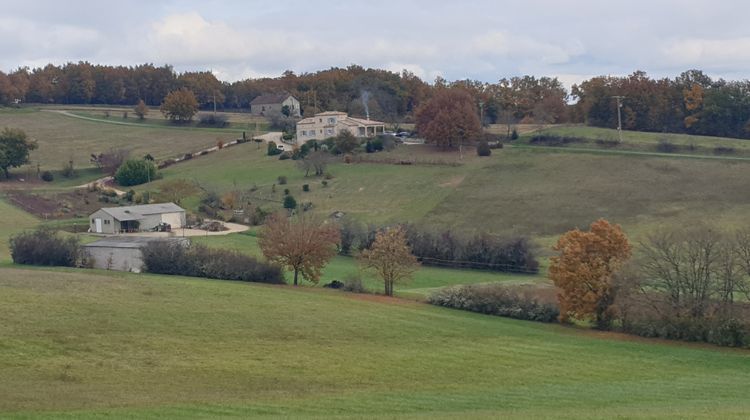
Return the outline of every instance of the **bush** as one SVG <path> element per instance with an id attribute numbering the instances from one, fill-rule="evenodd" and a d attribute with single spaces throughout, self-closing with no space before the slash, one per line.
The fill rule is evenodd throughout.
<path id="1" fill-rule="evenodd" d="M 559 315 L 559 308 L 554 297 L 554 290 L 550 288 L 551 294 L 530 286 L 507 286 L 496 284 L 489 285 L 473 285 L 459 286 L 442 289 L 428 297 L 428 302 L 434 305 L 511 318 L 541 322 L 556 322 Z"/>
<path id="2" fill-rule="evenodd" d="M 303 184 L 302 186 L 302 190 L 305 192 L 309 192 L 310 190 L 309 184 Z"/>
<path id="3" fill-rule="evenodd" d="M 634 319 L 630 319 L 622 331 L 646 337 L 698 342 L 705 342 L 721 346 L 734 347 L 747 347 L 750 343 L 750 324 L 734 318 L 726 319 L 694 318 L 679 318 L 671 316 L 662 317 L 644 316 L 638 316 Z"/>
<path id="4" fill-rule="evenodd" d="M 193 154 L 192 153 L 188 153 L 183 156 L 183 160 L 189 160 L 193 158 Z"/>
<path id="5" fill-rule="evenodd" d="M 61 172 L 62 176 L 67 177 L 65 178 L 70 178 L 75 176 L 74 164 L 72 160 L 70 160 L 64 163 L 63 163 Z"/>
<path id="6" fill-rule="evenodd" d="M 289 151 L 284 151 L 279 154 L 279 160 L 287 160 L 292 158 L 293 157 L 293 153 Z"/>
<path id="7" fill-rule="evenodd" d="M 349 274 L 344 280 L 341 290 L 348 292 L 357 293 L 366 293 L 367 291 L 364 286 L 361 277 L 355 274 Z"/>
<path id="8" fill-rule="evenodd" d="M 718 146 L 713 149 L 714 154 L 721 155 L 733 154 L 735 153 L 735 149 L 731 147 L 728 147 Z"/>
<path id="9" fill-rule="evenodd" d="M 517 140 L 519 137 L 519 135 L 516 129 L 514 128 L 512 131 L 510 139 L 513 140 Z"/>
<path id="10" fill-rule="evenodd" d="M 283 206 L 285 209 L 292 210 L 296 209 L 297 205 L 297 203 L 295 199 L 290 195 L 286 195 L 283 201 Z"/>
<path id="11" fill-rule="evenodd" d="M 219 127 L 224 127 L 228 125 L 228 118 L 225 114 L 221 113 L 204 112 L 198 115 L 199 120 L 199 124 L 212 126 Z"/>
<path id="12" fill-rule="evenodd" d="M 480 141 L 477 147 L 477 155 L 481 157 L 485 157 L 490 156 L 492 152 L 488 143 L 484 140 Z"/>
<path id="13" fill-rule="evenodd" d="M 277 179 L 279 185 L 286 185 L 288 180 L 286 176 L 278 176 Z"/>
<path id="14" fill-rule="evenodd" d="M 241 281 L 280 284 L 284 283 L 282 271 L 278 266 L 267 264 L 247 255 L 232 250 L 220 249 L 214 249 L 201 245 L 186 246 L 182 243 L 163 241 L 153 241 L 142 249 L 144 269 L 150 273 L 188 276 Z"/>
<path id="15" fill-rule="evenodd" d="M 543 134 L 541 135 L 536 135 L 531 138 L 529 142 L 530 144 L 552 146 L 563 146 L 574 143 L 585 143 L 587 140 L 583 138 L 562 136 L 556 135 Z"/>
<path id="16" fill-rule="evenodd" d="M 661 139 L 658 143 L 656 149 L 657 147 L 657 151 L 664 153 L 673 153 L 678 150 L 678 146 L 672 143 L 665 139 Z"/>
<path id="17" fill-rule="evenodd" d="M 327 187 L 328 183 L 326 180 L 322 180 L 321 183 L 321 184 L 323 187 Z"/>
<path id="18" fill-rule="evenodd" d="M 47 228 L 41 228 L 35 231 L 22 233 L 10 239 L 10 244 L 11 254 L 13 262 L 17 264 L 21 264 L 51 266 L 63 266 L 72 267 L 76 266 L 80 256 L 80 251 L 79 242 L 77 237 L 61 237 L 55 232 Z"/>
<path id="19" fill-rule="evenodd" d="M 43 171 L 41 175 L 41 179 L 46 182 L 52 182 L 54 179 L 54 175 L 49 171 Z"/>
<path id="20" fill-rule="evenodd" d="M 128 186 L 139 185 L 154 180 L 156 176 L 156 168 L 153 162 L 139 159 L 130 159 L 125 162 L 117 171 L 115 174 L 115 179 L 118 184 L 122 186 Z"/>
<path id="21" fill-rule="evenodd" d="M 282 153 L 282 150 L 278 148 L 275 142 L 271 141 L 268 142 L 267 151 L 267 155 L 270 156 L 278 155 Z"/>

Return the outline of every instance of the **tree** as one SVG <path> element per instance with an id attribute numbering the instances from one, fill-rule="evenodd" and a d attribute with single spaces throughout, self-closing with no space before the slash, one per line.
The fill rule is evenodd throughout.
<path id="1" fill-rule="evenodd" d="M 10 128 L 4 128 L 0 135 L 0 166 L 6 178 L 10 177 L 9 172 L 10 168 L 18 167 L 24 164 L 28 163 L 29 153 L 37 148 L 37 143 L 28 139 L 26 134 L 23 130 Z"/>
<path id="2" fill-rule="evenodd" d="M 143 120 L 148 113 L 149 109 L 143 100 L 141 99 L 134 108 L 134 112 L 138 117 L 139 119 Z"/>
<path id="3" fill-rule="evenodd" d="M 108 175 L 113 175 L 122 164 L 128 158 L 128 152 L 123 149 L 112 149 L 107 152 L 96 154 L 91 154 L 90 161 Z"/>
<path id="4" fill-rule="evenodd" d="M 615 300 L 616 290 L 613 284 L 613 276 L 631 255 L 631 245 L 619 225 L 613 225 L 602 218 L 591 224 L 589 231 L 573 230 L 566 233 L 560 238 L 553 249 L 561 254 L 551 258 L 551 265 L 549 269 L 549 275 L 558 290 L 558 298 L 560 305 L 561 321 L 567 321 L 571 316 L 580 319 L 593 318 L 598 328 L 605 329 L 610 325 L 612 318 L 611 307 Z"/>
<path id="5" fill-rule="evenodd" d="M 297 203 L 295 199 L 290 195 L 286 195 L 284 198 L 283 203 L 283 207 L 288 210 L 292 211 L 292 210 L 296 209 L 297 205 Z"/>
<path id="6" fill-rule="evenodd" d="M 477 155 L 481 157 L 483 157 L 490 156 L 492 151 L 487 141 L 485 140 L 481 140 L 477 146 Z"/>
<path id="7" fill-rule="evenodd" d="M 186 122 L 191 120 L 198 110 L 198 102 L 193 92 L 185 88 L 171 92 L 165 97 L 160 109 L 166 118 L 176 122 Z"/>
<path id="8" fill-rule="evenodd" d="M 394 284 L 409 280 L 418 267 L 418 262 L 407 242 L 403 227 L 395 227 L 378 232 L 373 243 L 369 249 L 365 249 L 359 256 L 359 261 L 362 267 L 373 271 L 383 280 L 386 296 L 393 296 Z"/>
<path id="9" fill-rule="evenodd" d="M 466 90 L 458 88 L 451 88 L 447 89 L 438 89 L 433 98 L 417 110 L 416 117 L 416 129 L 425 138 L 426 142 L 446 149 L 456 147 L 467 143 L 471 143 L 478 138 L 481 133 L 481 126 L 477 111 L 472 97 Z"/>
<path id="10" fill-rule="evenodd" d="M 320 176 L 324 174 L 327 166 L 331 160 L 331 155 L 325 151 L 320 150 L 309 152 L 304 158 L 297 160 L 298 169 L 305 171 L 305 177 L 307 177 L 312 169 L 316 176 Z"/>
<path id="11" fill-rule="evenodd" d="M 298 285 L 298 275 L 301 274 L 304 280 L 317 284 L 320 278 L 322 268 L 336 255 L 337 247 L 340 241 L 339 232 L 335 225 L 318 222 L 309 216 L 303 215 L 292 217 L 277 213 L 269 217 L 259 239 L 259 244 L 264 255 L 270 262 L 278 264 L 294 272 L 294 286 Z"/>
<path id="12" fill-rule="evenodd" d="M 359 140 L 348 130 L 342 130 L 335 138 L 334 142 L 336 150 L 340 153 L 347 154 L 353 152 L 359 145 Z"/>
<path id="13" fill-rule="evenodd" d="M 154 180 L 156 173 L 156 168 L 152 161 L 138 159 L 131 159 L 124 162 L 117 170 L 114 176 L 117 183 L 122 186 L 129 186 L 142 184 Z"/>

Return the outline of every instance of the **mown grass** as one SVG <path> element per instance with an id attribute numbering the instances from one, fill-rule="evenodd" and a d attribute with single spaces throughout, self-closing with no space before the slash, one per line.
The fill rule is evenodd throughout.
<path id="1" fill-rule="evenodd" d="M 397 284 L 395 290 L 397 296 L 423 299 L 428 295 L 440 288 L 448 286 L 461 284 L 494 283 L 500 282 L 507 284 L 546 283 L 546 278 L 542 275 L 525 275 L 501 273 L 486 271 L 453 269 L 421 266 L 411 280 L 403 284 Z M 336 256 L 326 266 L 319 282 L 321 286 L 335 280 L 344 281 L 351 276 L 360 277 L 367 290 L 377 293 L 383 293 L 383 283 L 371 272 L 361 270 L 355 258 L 346 256 Z M 224 236 L 193 237 L 192 241 L 213 247 L 236 250 L 262 259 L 262 254 L 254 234 L 241 233 Z M 291 274 L 287 272 L 287 281 L 291 282 Z"/>
<path id="2" fill-rule="evenodd" d="M 21 232 L 25 229 L 29 229 L 34 227 L 39 223 L 38 219 L 14 206 L 10 204 L 0 196 L 0 230 L 0 262 L 5 262 L 10 261 L 9 243 L 9 239 L 13 236 Z"/>
<path id="3" fill-rule="evenodd" d="M 0 411 L 5 416 L 25 418 L 46 415 L 69 418 L 114 417 L 239 417 L 262 416 L 311 417 L 420 417 L 540 418 L 665 417 L 744 418 L 749 409 L 750 353 L 698 346 L 654 343 L 548 325 L 497 318 L 401 301 L 368 298 L 320 289 L 267 286 L 174 277 L 57 270 L 0 268 L 0 337 Z"/>
<path id="4" fill-rule="evenodd" d="M 63 164 L 72 159 L 77 168 L 91 167 L 90 154 L 104 152 L 114 148 L 123 148 L 131 152 L 132 156 L 141 157 L 148 153 L 159 159 L 180 155 L 216 145 L 218 140 L 229 141 L 237 137 L 235 132 L 207 132 L 199 130 L 181 130 L 173 129 L 116 125 L 78 119 L 50 111 L 40 111 L 0 109 L 0 127 L 10 127 L 23 129 L 29 136 L 38 142 L 39 148 L 31 153 L 31 166 L 35 175 L 37 163 L 45 170 L 59 170 Z M 13 171 L 24 175 L 28 170 L 21 168 Z"/>

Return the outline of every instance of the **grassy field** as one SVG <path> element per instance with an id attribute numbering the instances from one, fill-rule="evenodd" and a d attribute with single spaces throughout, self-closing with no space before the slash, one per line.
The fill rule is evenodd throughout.
<path id="1" fill-rule="evenodd" d="M 5 417 L 32 418 L 43 414 L 66 418 L 115 417 L 155 418 L 280 416 L 308 417 L 493 418 L 745 418 L 750 407 L 749 353 L 681 344 L 663 344 L 549 325 L 491 317 L 401 301 L 307 288 L 278 287 L 171 277 L 88 272 L 28 270 L 0 267 L 0 337 L 0 411 Z"/>
<path id="2" fill-rule="evenodd" d="M 415 273 L 414 278 L 406 284 L 396 286 L 395 290 L 397 296 L 422 299 L 438 289 L 447 286 L 461 284 L 492 283 L 519 284 L 533 283 L 540 284 L 547 282 L 545 275 L 531 275 L 509 274 L 485 271 L 452 269 L 423 266 Z M 334 280 L 344 281 L 348 276 L 360 276 L 365 287 L 370 291 L 382 293 L 383 285 L 372 273 L 361 271 L 355 259 L 351 257 L 337 256 L 326 266 L 319 284 L 323 285 Z M 262 256 L 256 237 L 252 234 L 243 233 L 224 236 L 193 237 L 192 241 L 214 247 L 235 250 L 258 257 Z M 287 280 L 291 283 L 291 273 L 287 273 Z"/>
<path id="3" fill-rule="evenodd" d="M 10 261 L 9 244 L 9 239 L 14 235 L 21 232 L 25 229 L 34 228 L 39 222 L 36 218 L 12 205 L 0 198 L 0 224 L 0 262 L 6 261 Z"/>
<path id="4" fill-rule="evenodd" d="M 596 140 L 617 141 L 619 137 L 616 129 L 612 129 L 575 125 L 569 126 L 561 125 L 537 130 L 532 132 L 526 132 L 521 135 L 521 143 L 527 143 L 534 135 L 552 135 L 578 138 L 587 140 L 586 142 L 570 144 L 566 147 L 575 148 L 586 147 L 601 148 L 609 150 L 658 152 L 657 145 L 663 141 L 669 142 L 676 147 L 675 154 L 701 155 L 731 157 L 750 157 L 750 140 L 716 137 L 688 135 L 684 134 L 640 132 L 623 130 L 622 135 L 622 142 L 616 146 L 596 144 Z M 716 153 L 716 148 L 732 149 L 734 153 Z"/>
<path id="5" fill-rule="evenodd" d="M 292 161 L 280 161 L 251 145 L 242 145 L 163 170 L 164 179 L 144 188 L 158 189 L 160 182 L 180 178 L 194 180 L 204 187 L 220 191 L 257 189 L 250 200 L 270 208 L 280 208 L 284 188 L 288 189 L 298 202 L 312 202 L 316 213 L 326 216 L 335 211 L 344 211 L 367 223 L 410 221 L 433 225 L 451 226 L 460 230 L 527 235 L 548 244 L 559 234 L 576 227 L 584 227 L 601 217 L 623 225 L 628 233 L 638 237 L 656 227 L 704 222 L 726 227 L 743 225 L 750 206 L 750 196 L 736 192 L 745 190 L 750 168 L 750 161 L 710 160 L 660 156 L 578 153 L 541 149 L 499 149 L 489 158 L 479 159 L 470 150 L 458 166 L 374 164 L 334 164 L 328 168 L 333 177 L 324 188 L 321 178 L 305 178 Z M 405 156 L 421 153 L 423 146 L 402 146 L 392 155 Z M 456 152 L 436 152 L 441 159 L 459 161 Z M 272 187 L 279 175 L 287 176 L 289 184 Z M 311 192 L 302 192 L 304 183 L 310 184 Z"/>
<path id="6" fill-rule="evenodd" d="M 237 132 L 227 132 L 207 131 L 196 129 L 181 129 L 127 126 L 77 119 L 51 111 L 0 109 L 0 128 L 5 127 L 20 128 L 39 143 L 39 148 L 31 153 L 31 164 L 29 169 L 22 168 L 13 171 L 20 174 L 32 170 L 36 174 L 36 165 L 40 164 L 42 169 L 59 170 L 65 162 L 72 159 L 78 168 L 90 167 L 90 154 L 104 152 L 113 148 L 123 148 L 130 151 L 133 156 L 142 156 L 148 153 L 159 159 L 175 156 L 213 146 L 220 140 L 226 142 L 237 137 Z"/>

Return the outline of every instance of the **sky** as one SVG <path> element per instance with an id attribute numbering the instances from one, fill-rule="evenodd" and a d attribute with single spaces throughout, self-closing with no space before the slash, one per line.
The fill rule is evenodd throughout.
<path id="1" fill-rule="evenodd" d="M 495 82 L 501 78 L 522 75 L 557 77 L 568 86 L 597 75 L 623 76 L 640 69 L 655 77 L 673 77 L 688 69 L 701 69 L 711 76 L 732 79 L 747 79 L 750 66 L 750 25 L 746 24 L 750 3 L 743 1 L 661 0 L 619 2 L 585 0 L 447 1 L 435 0 L 261 1 L 177 0 L 21 1 L 0 0 L 0 69 L 7 72 L 22 66 L 32 67 L 81 61 L 110 65 L 172 64 L 177 71 L 210 70 L 223 81 L 279 75 L 286 70 L 302 73 L 353 64 L 396 71 L 409 70 L 430 83 L 438 76 L 449 80 L 468 79 Z"/>

